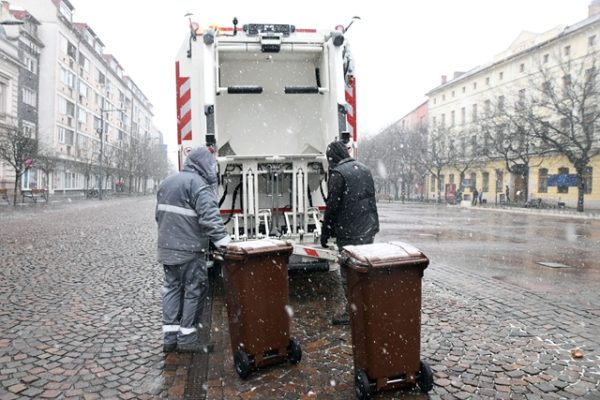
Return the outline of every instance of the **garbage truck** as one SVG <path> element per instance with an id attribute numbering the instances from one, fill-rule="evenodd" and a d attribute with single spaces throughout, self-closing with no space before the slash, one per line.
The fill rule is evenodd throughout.
<path id="1" fill-rule="evenodd" d="M 207 146 L 216 156 L 218 168 L 218 197 L 220 210 L 228 232 L 238 241 L 275 237 L 291 241 L 295 245 L 288 268 L 326 268 L 337 258 L 337 251 L 320 248 L 318 239 L 321 233 L 321 222 L 326 200 L 328 167 L 325 153 L 328 144 L 334 140 L 343 140 L 353 156 L 357 153 L 356 104 L 354 65 L 346 36 L 348 26 L 341 25 L 328 30 L 302 29 L 290 24 L 247 23 L 239 27 L 235 18 L 232 27 L 202 27 L 190 21 L 190 34 L 185 38 L 176 58 L 176 77 L 179 159 L 180 169 L 189 151 L 196 147 Z"/>

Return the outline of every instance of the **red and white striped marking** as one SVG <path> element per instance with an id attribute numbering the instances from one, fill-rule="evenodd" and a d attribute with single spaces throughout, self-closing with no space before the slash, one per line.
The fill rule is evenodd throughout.
<path id="1" fill-rule="evenodd" d="M 191 97 L 190 78 L 180 76 L 179 61 L 176 64 L 176 79 L 177 101 L 178 132 L 177 130 L 178 140 L 178 144 L 181 144 L 183 140 L 192 140 L 191 101 Z"/>
<path id="2" fill-rule="evenodd" d="M 356 109 L 356 82 L 354 76 L 350 76 L 346 82 L 345 93 L 345 97 L 348 107 L 347 118 L 347 122 L 352 139 L 356 144 L 357 138 L 357 132 Z"/>
<path id="3" fill-rule="evenodd" d="M 298 255 L 305 257 L 321 259 L 332 261 L 336 261 L 338 256 L 337 250 L 321 248 L 311 247 L 303 245 L 298 244 L 294 244 L 293 250 L 293 254 Z"/>

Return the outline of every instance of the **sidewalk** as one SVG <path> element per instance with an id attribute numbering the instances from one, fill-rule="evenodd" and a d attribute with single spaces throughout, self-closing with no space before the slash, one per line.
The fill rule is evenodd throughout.
<path id="1" fill-rule="evenodd" d="M 499 212 L 524 214 L 537 215 L 549 215 L 559 217 L 564 217 L 582 219 L 600 219 L 600 210 L 584 210 L 583 212 L 579 212 L 575 209 L 571 208 L 528 208 L 517 205 L 484 204 L 482 205 L 459 204 L 451 207 L 457 207 L 475 210 L 483 210 Z"/>

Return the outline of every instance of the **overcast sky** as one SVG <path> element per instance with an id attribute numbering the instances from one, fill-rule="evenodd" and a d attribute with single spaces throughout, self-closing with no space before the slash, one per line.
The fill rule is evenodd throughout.
<path id="1" fill-rule="evenodd" d="M 347 34 L 355 60 L 357 75 L 357 107 L 359 135 L 375 134 L 413 109 L 426 99 L 425 93 L 440 84 L 440 75 L 452 76 L 454 71 L 465 71 L 490 61 L 494 55 L 506 49 L 521 31 L 544 32 L 558 25 L 571 25 L 587 17 L 589 0 L 416 0 L 412 1 L 346 0 L 259 1 L 141 0 L 70 0 L 75 8 L 74 21 L 87 22 L 106 45 L 106 52 L 113 54 L 154 105 L 155 124 L 165 135 L 172 151 L 176 150 L 176 115 L 174 67 L 176 53 L 188 34 L 187 12 L 193 13 L 192 19 L 202 26 L 213 24 L 229 27 L 234 16 L 238 18 L 240 26 L 252 22 L 293 24 L 300 28 L 333 28 L 339 24 L 347 24 L 355 14 L 362 20 L 354 24 Z"/>

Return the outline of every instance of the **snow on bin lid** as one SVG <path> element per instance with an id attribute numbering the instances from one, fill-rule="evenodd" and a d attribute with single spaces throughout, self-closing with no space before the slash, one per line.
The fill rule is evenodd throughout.
<path id="1" fill-rule="evenodd" d="M 258 240 L 252 240 L 240 242 L 234 242 L 227 245 L 226 254 L 260 254 L 278 252 L 287 252 L 292 253 L 293 247 L 289 242 L 275 239 L 260 239 Z"/>
<path id="2" fill-rule="evenodd" d="M 365 267 L 384 267 L 407 264 L 419 263 L 423 263 L 425 269 L 428 263 L 427 257 L 419 250 L 415 247 L 407 243 L 396 241 L 387 243 L 377 243 L 365 245 L 355 245 L 345 246 L 342 251 L 342 258 L 350 257 L 352 263 Z"/>

